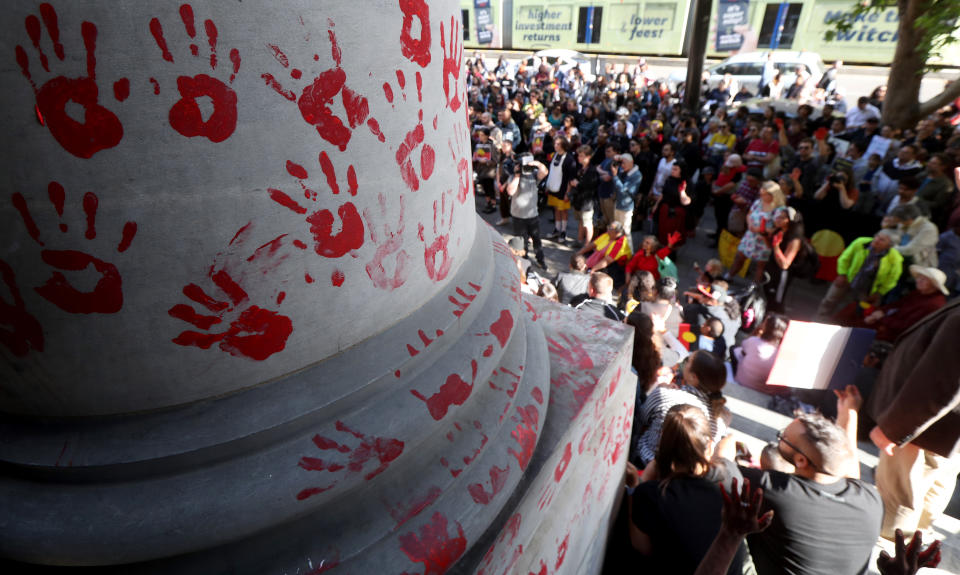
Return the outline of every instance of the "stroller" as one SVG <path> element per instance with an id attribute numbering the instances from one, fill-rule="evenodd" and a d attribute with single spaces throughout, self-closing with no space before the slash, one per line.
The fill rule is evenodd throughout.
<path id="1" fill-rule="evenodd" d="M 736 277 L 729 281 L 729 288 L 728 295 L 735 299 L 740 306 L 741 314 L 741 325 L 740 329 L 746 333 L 752 332 L 754 328 L 762 322 L 767 310 L 767 303 L 763 286 L 768 280 L 765 273 L 764 280 L 760 283 Z"/>

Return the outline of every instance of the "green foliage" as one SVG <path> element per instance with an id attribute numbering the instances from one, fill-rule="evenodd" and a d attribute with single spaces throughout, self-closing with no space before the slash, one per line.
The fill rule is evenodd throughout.
<path id="1" fill-rule="evenodd" d="M 917 17 L 913 23 L 914 29 L 922 32 L 916 50 L 925 63 L 938 56 L 948 46 L 958 41 L 954 33 L 960 20 L 960 0 L 900 0 L 899 4 L 894 0 L 861 0 L 852 6 L 850 11 L 832 22 L 834 29 L 827 32 L 827 40 L 833 40 L 838 32 L 848 32 L 852 30 L 859 19 L 874 13 L 880 13 L 889 7 L 897 7 L 902 21 L 909 5 L 917 6 Z"/>

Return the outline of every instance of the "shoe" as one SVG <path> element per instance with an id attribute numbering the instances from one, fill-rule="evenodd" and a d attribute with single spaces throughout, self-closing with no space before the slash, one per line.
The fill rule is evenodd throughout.
<path id="1" fill-rule="evenodd" d="M 545 237 L 547 238 L 546 239 L 553 241 L 554 241 L 558 240 L 561 236 L 559 230 L 553 230 L 555 231 Z"/>
<path id="2" fill-rule="evenodd" d="M 546 271 L 547 267 L 543 256 L 541 255 L 536 258 L 536 262 L 539 267 L 543 270 Z"/>
<path id="3" fill-rule="evenodd" d="M 501 218 L 501 219 L 497 221 L 495 225 L 498 226 L 504 226 L 509 224 L 511 220 L 508 218 Z"/>
<path id="4" fill-rule="evenodd" d="M 489 214 L 494 212 L 498 209 L 496 207 L 491 205 L 488 205 L 482 210 L 484 214 Z"/>
<path id="5" fill-rule="evenodd" d="M 561 245 L 567 245 L 568 241 L 569 241 L 567 237 L 564 235 L 560 235 L 555 242 Z"/>

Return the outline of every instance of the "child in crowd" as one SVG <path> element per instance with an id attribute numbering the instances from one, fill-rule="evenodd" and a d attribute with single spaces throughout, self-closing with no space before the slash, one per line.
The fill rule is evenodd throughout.
<path id="1" fill-rule="evenodd" d="M 777 314 L 768 314 L 760 325 L 755 334 L 742 342 L 741 346 L 733 349 L 733 356 L 735 360 L 735 381 L 746 387 L 774 395 L 781 395 L 788 392 L 787 388 L 777 386 L 768 387 L 766 383 L 776 358 L 780 343 L 785 333 L 788 323 L 787 317 Z"/>

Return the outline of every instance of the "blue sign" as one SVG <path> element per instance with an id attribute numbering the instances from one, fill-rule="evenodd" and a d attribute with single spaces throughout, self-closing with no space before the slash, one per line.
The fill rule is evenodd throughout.
<path id="1" fill-rule="evenodd" d="M 493 24 L 490 6 L 490 0 L 475 0 L 474 5 L 476 28 L 476 40 L 478 44 L 488 44 L 492 43 L 493 37 Z"/>
<path id="2" fill-rule="evenodd" d="M 739 50 L 743 43 L 742 29 L 748 25 L 748 16 L 749 0 L 719 0 L 718 11 L 718 22 L 716 38 L 716 52 Z"/>

